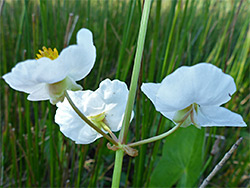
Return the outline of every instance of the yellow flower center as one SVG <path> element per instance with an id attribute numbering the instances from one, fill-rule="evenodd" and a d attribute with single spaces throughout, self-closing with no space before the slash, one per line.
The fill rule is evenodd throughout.
<path id="1" fill-rule="evenodd" d="M 55 104 L 60 101 L 63 102 L 65 95 L 65 91 L 68 90 L 77 91 L 82 89 L 83 88 L 79 85 L 71 78 L 66 75 L 65 74 L 65 78 L 57 82 L 51 83 L 49 84 L 48 82 L 46 85 L 50 98 L 50 102 L 53 104 Z M 48 59 L 54 60 L 59 56 L 56 48 L 55 47 L 53 51 L 51 48 L 42 47 L 43 51 L 39 49 L 39 53 L 41 54 L 36 54 L 37 58 L 35 59 L 39 59 L 43 57 L 50 58 Z"/>
<path id="2" fill-rule="evenodd" d="M 52 60 L 56 59 L 59 55 L 58 56 L 58 52 L 56 48 L 53 49 L 53 50 L 50 48 L 47 49 L 46 47 L 42 47 L 43 51 L 41 50 L 39 50 L 39 53 L 41 54 L 36 54 L 37 58 L 35 59 L 39 59 L 43 57 L 46 57 Z"/>
<path id="3" fill-rule="evenodd" d="M 105 124 L 105 112 L 101 113 L 97 115 L 93 116 L 88 116 L 88 120 L 89 118 L 93 123 L 94 124 L 99 128 L 101 129 L 101 128 L 105 130 L 106 131 L 108 131 L 109 127 Z"/>

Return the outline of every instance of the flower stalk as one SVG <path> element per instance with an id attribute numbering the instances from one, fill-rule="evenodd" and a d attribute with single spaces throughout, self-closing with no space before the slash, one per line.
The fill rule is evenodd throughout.
<path id="1" fill-rule="evenodd" d="M 121 144 L 125 143 L 126 137 L 128 130 L 130 121 L 135 98 L 138 81 L 139 73 L 140 72 L 141 62 L 143 51 L 145 40 L 147 26 L 149 15 L 151 4 L 151 0 L 145 0 L 143 10 L 139 33 L 137 46 L 134 65 L 132 74 L 131 83 L 129 91 L 128 99 L 127 103 L 123 122 L 121 131 L 119 135 L 119 140 Z M 120 178 L 122 169 L 123 152 L 125 151 L 121 150 L 117 150 L 116 153 L 114 169 L 112 181 L 112 188 L 116 188 L 119 187 Z"/>
<path id="2" fill-rule="evenodd" d="M 119 188 L 120 180 L 120 176 L 122 168 L 123 157 L 124 151 L 121 149 L 120 149 L 116 151 L 115 160 L 114 169 L 112 181 L 112 188 Z"/>
<path id="3" fill-rule="evenodd" d="M 177 125 L 168 131 L 162 134 L 146 139 L 136 142 L 127 144 L 127 146 L 132 147 L 133 147 L 149 143 L 157 141 L 162 139 L 168 136 L 174 132 L 181 126 L 183 122 L 178 124 Z"/>
<path id="4" fill-rule="evenodd" d="M 150 9 L 151 4 L 151 0 L 146 0 L 144 3 L 142 18 L 141 20 L 139 33 L 135 58 L 132 75 L 130 87 L 129 92 L 128 100 L 126 108 L 122 127 L 121 131 L 119 135 L 119 139 L 121 143 L 125 143 L 125 141 L 129 126 L 131 115 L 134 104 L 139 75 L 141 64 L 142 57 L 145 40 L 147 26 Z"/>

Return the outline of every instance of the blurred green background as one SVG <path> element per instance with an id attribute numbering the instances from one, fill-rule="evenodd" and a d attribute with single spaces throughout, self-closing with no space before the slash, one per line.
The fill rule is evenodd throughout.
<path id="1" fill-rule="evenodd" d="M 75 44 L 77 31 L 84 26 L 93 32 L 97 55 L 95 66 L 89 75 L 81 83 L 84 89 L 95 90 L 100 82 L 106 78 L 123 80 L 129 85 L 142 11 L 143 1 L 139 0 L 130 1 L 120 0 L 47 0 L 1 0 L 0 5 L 0 35 L 1 39 L 0 64 L 0 76 L 10 71 L 15 64 L 26 59 L 34 59 L 39 50 L 44 46 L 58 49 L 59 53 L 67 44 Z M 160 82 L 167 75 L 182 65 L 191 65 L 201 62 L 209 62 L 219 67 L 234 78 L 238 89 L 230 102 L 224 105 L 229 109 L 242 115 L 247 124 L 249 123 L 250 95 L 249 79 L 250 53 L 250 3 L 246 0 L 226 0 L 222 1 L 210 0 L 199 1 L 195 0 L 153 0 L 148 26 L 139 84 L 143 82 Z M 62 135 L 54 121 L 56 107 L 47 102 L 31 102 L 26 99 L 28 95 L 13 90 L 0 78 L 1 147 L 0 152 L 0 187 L 110 187 L 114 162 L 114 152 L 107 149 L 107 140 L 101 139 L 90 145 L 77 145 Z M 209 186 L 214 187 L 249 187 L 250 173 L 250 141 L 249 128 L 204 128 L 200 130 L 190 127 L 182 128 L 173 136 L 154 143 L 138 147 L 139 156 L 132 158 L 125 155 L 120 186 L 125 187 L 173 187 L 196 187 L 204 179 L 240 136 L 244 138 L 243 142 L 229 160 L 212 180 Z M 136 101 L 134 108 L 135 116 L 130 127 L 128 142 L 135 141 L 159 134 L 169 129 L 174 124 L 156 112 L 151 102 L 138 90 Z M 179 156 L 178 161 L 171 161 L 171 156 Z M 177 173 L 176 169 L 178 164 L 182 165 Z"/>

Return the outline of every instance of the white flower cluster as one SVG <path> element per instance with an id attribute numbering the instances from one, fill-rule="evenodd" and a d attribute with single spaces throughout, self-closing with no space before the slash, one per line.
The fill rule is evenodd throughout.
<path id="1" fill-rule="evenodd" d="M 92 33 L 86 29 L 81 29 L 77 34 L 77 44 L 64 48 L 59 56 L 57 50 L 45 49 L 37 55 L 39 59 L 27 60 L 19 63 L 8 73 L 3 76 L 4 80 L 14 89 L 28 93 L 28 100 L 34 101 L 49 100 L 53 104 L 57 104 L 58 109 L 56 110 L 55 121 L 60 127 L 61 132 L 78 144 L 88 144 L 103 136 L 98 133 L 82 120 L 72 108 L 65 96 L 65 91 L 68 90 L 69 96 L 83 114 L 89 118 L 95 125 L 106 133 L 104 127 L 108 127 L 113 131 L 119 131 L 121 128 L 128 96 L 128 89 L 125 83 L 118 80 L 112 81 L 108 79 L 101 82 L 99 88 L 95 91 L 81 91 L 82 87 L 75 82 L 86 77 L 94 65 L 96 54 Z M 176 124 L 181 123 L 184 127 L 192 124 L 198 127 L 213 126 L 237 126 L 242 127 L 246 125 L 241 116 L 226 109 L 219 106 L 229 101 L 236 90 L 236 86 L 232 77 L 224 73 L 219 69 L 213 65 L 206 63 L 202 63 L 189 67 L 183 66 L 168 76 L 160 83 L 143 83 L 141 89 L 153 103 L 156 109 Z"/>

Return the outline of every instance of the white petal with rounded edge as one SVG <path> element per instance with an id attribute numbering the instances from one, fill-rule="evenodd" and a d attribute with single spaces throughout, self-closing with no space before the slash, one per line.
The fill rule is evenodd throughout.
<path id="1" fill-rule="evenodd" d="M 156 108 L 157 110 L 156 104 L 157 96 L 156 98 L 159 89 L 161 85 L 160 83 L 143 83 L 141 87 L 142 92 L 149 98 Z"/>
<path id="2" fill-rule="evenodd" d="M 46 84 L 42 83 L 42 84 L 37 85 L 40 86 L 37 90 L 32 91 L 28 96 L 27 99 L 31 101 L 35 101 L 46 100 L 50 99 L 49 93 L 47 88 Z"/>
<path id="3" fill-rule="evenodd" d="M 222 72 L 222 70 L 215 66 L 211 64 L 205 63 L 201 63 L 191 67 L 192 74 L 194 75 L 193 78 L 193 89 L 195 97 L 195 102 L 200 105 L 203 106 L 212 106 L 214 105 L 219 106 L 229 101 L 236 90 L 236 86 L 234 82 L 234 79 L 229 75 Z"/>
<path id="4" fill-rule="evenodd" d="M 78 91 L 72 92 L 74 91 L 68 91 L 69 96 L 70 96 L 74 103 L 82 112 L 85 116 L 93 116 L 97 115 L 101 113 L 105 110 L 105 106 L 104 102 L 100 96 L 95 92 L 88 90 L 84 91 Z M 73 109 L 72 110 L 73 112 Z"/>
<path id="5" fill-rule="evenodd" d="M 174 72 L 166 77 L 162 82 L 159 90 L 157 96 L 156 105 L 159 111 L 175 111 L 183 109 L 193 103 L 207 106 L 218 105 L 218 106 L 230 100 L 230 96 L 236 91 L 236 87 L 232 77 L 224 73 L 220 69 L 215 66 L 211 64 L 205 63 L 201 63 L 196 65 L 189 67 L 184 66 L 179 68 Z"/>
<path id="6" fill-rule="evenodd" d="M 60 125 L 60 130 L 64 135 L 68 137 L 74 141 L 78 144 L 88 144 L 93 142 L 98 138 L 102 136 L 94 130 L 80 118 L 72 108 L 68 102 L 66 98 L 63 103 L 57 103 L 58 108 L 56 112 L 55 118 L 55 122 Z M 90 91 L 82 91 L 72 92 L 68 91 L 70 96 L 72 100 L 83 114 L 84 114 L 84 109 L 83 98 L 88 98 L 94 92 Z"/>
<path id="7" fill-rule="evenodd" d="M 21 74 L 23 78 L 25 78 L 37 83 L 55 83 L 62 80 L 67 76 L 68 70 L 68 66 L 64 65 L 64 66 L 59 62 L 50 60 L 49 58 L 44 57 L 37 60 L 28 60 L 22 63 L 19 63 L 16 67 L 16 70 L 13 70 L 13 72 Z"/>
<path id="8" fill-rule="evenodd" d="M 87 45 L 92 44 L 93 44 L 93 36 L 91 31 L 85 28 L 83 28 L 79 30 L 77 34 L 77 44 L 84 46 L 87 48 L 90 47 Z"/>
<path id="9" fill-rule="evenodd" d="M 79 135 L 80 130 L 84 128 L 86 126 L 84 121 L 73 111 L 71 106 L 69 105 L 67 100 L 65 99 L 63 103 L 57 103 L 58 108 L 56 111 L 55 117 L 55 121 L 60 127 L 60 131 L 66 136 L 75 141 L 77 141 L 77 139 Z"/>
<path id="10" fill-rule="evenodd" d="M 174 72 L 163 79 L 163 80 L 156 96 L 156 109 L 159 111 L 177 111 L 185 108 L 194 102 L 194 97 L 192 89 L 192 88 L 189 87 L 192 86 L 193 79 L 193 76 L 188 67 L 183 66 L 179 68 Z"/>
<path id="11" fill-rule="evenodd" d="M 243 127 L 247 126 L 243 119 L 240 115 L 233 112 L 223 107 L 212 106 L 206 107 L 202 107 L 202 105 L 199 109 L 198 115 L 196 118 L 198 126 L 199 125 L 203 127 L 216 126 L 222 126 Z"/>
<path id="12" fill-rule="evenodd" d="M 123 116 L 125 112 L 128 96 L 128 92 L 129 92 L 126 84 L 125 83 L 118 80 L 114 80 L 112 81 L 108 79 L 106 79 L 100 83 L 100 87 L 95 91 L 102 97 L 105 104 L 105 119 L 107 124 L 111 129 L 113 131 L 118 131 L 121 129 L 123 118 Z M 132 115 L 131 119 L 131 121 L 133 117 Z"/>
<path id="13" fill-rule="evenodd" d="M 94 116 L 99 114 L 105 111 L 105 105 L 103 100 L 96 92 L 92 92 L 94 93 L 90 93 L 92 94 L 87 97 L 89 98 L 82 98 L 82 100 L 84 112 L 86 115 L 87 116 Z"/>
<path id="14" fill-rule="evenodd" d="M 176 112 L 178 111 L 174 111 L 172 112 L 160 112 L 161 114 L 165 116 L 165 117 L 169 119 L 176 124 L 173 120 L 174 117 Z"/>
<path id="15" fill-rule="evenodd" d="M 102 97 L 106 104 L 113 103 L 121 103 L 121 101 L 126 101 L 128 96 L 128 92 L 129 92 L 126 84 L 125 83 L 118 80 L 114 80 L 112 81 L 109 79 L 105 79 L 99 84 L 99 88 L 95 91 L 101 96 L 99 97 Z"/>
<path id="16" fill-rule="evenodd" d="M 103 136 L 102 135 L 98 133 L 93 129 L 90 126 L 86 125 L 84 129 L 81 129 L 80 133 L 76 142 L 76 144 L 88 144 L 93 142 L 99 138 Z"/>
<path id="17" fill-rule="evenodd" d="M 25 77 L 20 76 L 20 74 L 16 73 L 16 70 L 15 73 L 11 72 L 4 75 L 3 78 L 8 85 L 12 88 L 16 90 L 28 93 L 30 93 L 35 90 L 36 90 L 40 87 L 39 84 L 41 83 L 37 83 L 31 80 L 29 80 Z"/>
<path id="18" fill-rule="evenodd" d="M 66 77 L 68 70 L 67 66 L 62 66 L 58 63 L 60 62 L 55 62 L 49 59 L 44 57 L 37 60 L 27 60 L 19 63 L 13 68 L 12 68 L 11 72 L 4 75 L 3 77 L 8 84 L 14 89 L 25 92 L 30 93 L 38 89 L 41 86 L 37 86 L 38 84 L 45 83 L 54 83 L 62 80 Z"/>
<path id="19" fill-rule="evenodd" d="M 88 75 L 92 68 L 93 68 L 96 57 L 96 51 L 95 47 L 93 43 L 93 39 L 92 34 L 89 30 L 85 29 L 81 29 L 77 34 L 77 45 L 72 45 L 62 50 L 62 51 L 57 59 L 64 64 L 69 64 L 70 67 L 69 70 L 68 76 L 72 78 L 72 79 L 76 81 L 80 80 Z"/>

